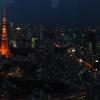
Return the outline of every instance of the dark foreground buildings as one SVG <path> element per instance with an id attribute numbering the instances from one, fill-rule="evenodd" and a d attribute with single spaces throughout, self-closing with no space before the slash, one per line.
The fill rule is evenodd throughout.
<path id="1" fill-rule="evenodd" d="M 6 34 L 1 34 L 1 42 L 3 40 L 2 39 L 6 39 L 6 44 L 7 42 L 8 47 L 4 45 L 3 49 L 5 50 L 5 47 L 7 47 L 8 53 L 11 52 L 12 56 L 5 56 L 6 54 L 1 53 L 0 58 L 0 100 L 4 99 L 5 100 L 99 100 L 100 98 L 99 94 L 100 90 L 100 67 L 99 69 L 100 63 L 100 41 L 99 37 L 100 27 L 94 26 L 95 27 L 76 28 L 63 26 L 43 25 L 15 25 L 11 22 L 11 26 L 8 25 L 8 37 L 4 38 Z M 1 27 L 4 33 L 5 33 L 6 28 Z M 3 23 L 4 25 L 5 27 L 5 23 Z"/>

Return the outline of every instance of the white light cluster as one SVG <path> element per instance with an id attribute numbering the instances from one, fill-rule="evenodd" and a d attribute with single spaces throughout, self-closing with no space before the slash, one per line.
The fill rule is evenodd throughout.
<path id="1" fill-rule="evenodd" d="M 100 62 L 98 61 L 100 60 L 95 60 L 96 63 Z"/>
<path id="2" fill-rule="evenodd" d="M 19 27 L 17 27 L 16 30 L 19 31 L 22 29 Z"/>

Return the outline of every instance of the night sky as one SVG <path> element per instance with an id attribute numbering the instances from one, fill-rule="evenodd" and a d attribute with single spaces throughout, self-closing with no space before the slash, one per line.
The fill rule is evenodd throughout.
<path id="1" fill-rule="evenodd" d="M 58 24 L 75 25 L 83 25 L 96 24 L 100 24 L 100 0 L 5 0 L 8 11 L 8 20 L 12 22 L 21 23 L 42 24 Z M 1 0 L 0 3 L 1 8 L 3 8 L 4 2 L 3 4 L 3 0 Z"/>

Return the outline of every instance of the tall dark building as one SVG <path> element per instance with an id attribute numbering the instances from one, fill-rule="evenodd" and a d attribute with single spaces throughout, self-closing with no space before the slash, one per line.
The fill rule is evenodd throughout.
<path id="1" fill-rule="evenodd" d="M 88 33 L 87 40 L 89 44 L 89 49 L 91 53 L 96 53 L 96 36 L 95 31 L 91 31 Z"/>

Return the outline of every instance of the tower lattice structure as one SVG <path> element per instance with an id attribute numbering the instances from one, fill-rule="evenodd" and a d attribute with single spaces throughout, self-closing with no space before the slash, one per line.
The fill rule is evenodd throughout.
<path id="1" fill-rule="evenodd" d="M 7 29 L 7 21 L 5 9 L 4 10 L 3 15 L 2 24 L 1 37 L 1 41 L 0 54 L 3 55 L 7 58 L 8 58 L 12 55 L 8 46 L 8 39 L 7 36 L 8 36 L 7 32 L 8 34 Z"/>

